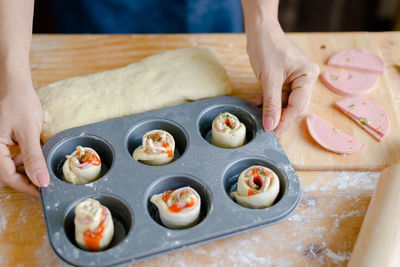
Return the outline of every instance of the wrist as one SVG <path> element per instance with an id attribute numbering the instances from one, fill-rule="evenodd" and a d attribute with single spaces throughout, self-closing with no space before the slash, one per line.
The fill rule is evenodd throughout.
<path id="1" fill-rule="evenodd" d="M 33 90 L 32 79 L 31 75 L 30 68 L 29 60 L 20 59 L 16 58 L 11 59 L 11 58 L 7 59 L 1 58 L 0 63 L 0 91 L 6 92 L 13 91 L 19 92 L 19 93 Z"/>

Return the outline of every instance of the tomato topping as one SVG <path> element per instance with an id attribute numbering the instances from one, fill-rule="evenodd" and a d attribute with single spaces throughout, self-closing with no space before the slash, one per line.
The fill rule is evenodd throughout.
<path id="1" fill-rule="evenodd" d="M 175 203 L 168 207 L 168 209 L 171 212 L 177 213 L 181 211 L 182 209 L 192 207 L 195 203 L 195 199 L 192 195 L 189 200 L 188 199 L 183 207 L 182 204 L 179 200 L 180 199 L 174 199 Z M 171 190 L 169 190 L 163 193 L 162 199 L 167 205 L 168 206 L 168 200 L 171 199 L 173 191 Z M 180 193 L 179 198 L 183 196 L 185 194 L 187 194 L 187 192 L 183 191 L 181 192 Z"/>
<path id="2" fill-rule="evenodd" d="M 248 196 L 250 196 L 255 195 L 259 193 L 258 191 L 251 188 L 248 190 Z"/>
<path id="3" fill-rule="evenodd" d="M 173 153 L 172 148 L 171 148 L 169 143 L 163 141 L 162 137 L 157 133 L 149 136 L 150 139 L 155 142 L 160 142 L 162 145 L 162 147 L 167 149 L 166 152 L 168 156 L 169 157 L 173 157 Z"/>
<path id="4" fill-rule="evenodd" d="M 103 237 L 103 233 L 105 226 L 104 224 L 107 216 L 106 211 L 103 207 L 101 214 L 101 221 L 98 227 L 92 231 L 90 229 L 86 229 L 84 233 L 83 234 L 83 239 L 88 248 L 92 251 L 99 251 L 100 247 L 100 242 Z"/>
<path id="5" fill-rule="evenodd" d="M 89 153 L 85 153 L 85 154 L 81 156 L 79 152 L 75 154 L 79 157 L 78 159 L 81 164 L 84 163 L 89 163 L 95 166 L 99 166 L 101 163 L 100 159 L 95 154 Z"/>

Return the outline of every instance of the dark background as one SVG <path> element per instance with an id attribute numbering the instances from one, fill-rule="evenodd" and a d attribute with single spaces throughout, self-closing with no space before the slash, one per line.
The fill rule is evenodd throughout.
<path id="1" fill-rule="evenodd" d="M 381 31 L 400 30 L 400 0 L 280 0 L 279 15 L 279 20 L 284 30 L 288 32 L 310 32 L 349 31 Z M 49 0 L 36 0 L 33 30 L 34 33 L 58 33 L 52 12 L 49 4 Z"/>

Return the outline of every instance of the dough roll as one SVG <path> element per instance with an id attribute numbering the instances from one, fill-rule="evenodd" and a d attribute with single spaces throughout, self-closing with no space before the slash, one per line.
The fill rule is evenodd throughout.
<path id="1" fill-rule="evenodd" d="M 224 148 L 235 148 L 244 145 L 246 136 L 246 128 L 244 124 L 240 122 L 238 118 L 234 115 L 233 115 L 228 112 L 220 114 L 214 119 L 212 126 L 212 134 L 211 143 L 216 146 Z"/>
<path id="2" fill-rule="evenodd" d="M 74 221 L 75 225 L 75 238 L 78 245 L 85 250 L 96 251 L 103 250 L 109 245 L 112 240 L 114 232 L 114 226 L 111 213 L 108 208 L 100 204 L 100 202 L 91 198 L 89 198 L 77 204 L 75 208 L 75 217 Z"/>
<path id="3" fill-rule="evenodd" d="M 187 228 L 196 224 L 199 218 L 200 212 L 201 203 L 201 199 L 197 192 L 193 189 L 188 186 L 173 190 L 169 190 L 164 192 L 164 193 L 153 195 L 150 200 L 158 209 L 161 221 L 167 227 L 175 229 Z"/>
<path id="4" fill-rule="evenodd" d="M 204 98 L 230 94 L 231 86 L 225 69 L 214 50 L 207 48 L 185 48 L 165 52 L 148 57 L 137 63 L 134 63 L 122 68 L 93 74 L 87 76 L 75 77 L 50 84 L 42 87 L 37 91 L 43 107 L 43 123 L 41 139 L 45 142 L 54 135 L 66 129 L 91 123 L 130 115 L 175 105 Z"/>
<path id="5" fill-rule="evenodd" d="M 279 192 L 279 179 L 277 175 L 270 169 L 266 167 L 262 166 L 251 166 L 245 170 L 241 173 L 238 179 L 237 187 L 237 191 L 231 193 L 231 196 L 236 199 L 237 203 L 245 207 L 256 209 L 266 208 L 272 205 L 276 198 Z"/>
<path id="6" fill-rule="evenodd" d="M 132 155 L 134 159 L 142 162 L 146 164 L 155 166 L 162 165 L 166 164 L 174 160 L 175 141 L 172 135 L 164 130 L 160 130 L 156 129 L 145 133 L 142 139 L 142 145 L 135 149 Z"/>
<path id="7" fill-rule="evenodd" d="M 66 155 L 66 160 L 62 168 L 64 176 L 65 181 L 69 183 L 76 184 L 86 184 L 91 182 L 97 179 L 101 174 L 101 162 L 100 157 L 97 152 L 93 149 L 88 147 L 77 146 L 76 150 L 70 155 Z"/>
<path id="8" fill-rule="evenodd" d="M 351 258 L 348 265 L 350 267 L 375 267 L 379 266 L 392 267 L 396 267 L 400 266 L 400 165 L 396 165 L 385 169 L 381 174 L 376 190 L 371 200 L 355 245 L 352 252 Z"/>

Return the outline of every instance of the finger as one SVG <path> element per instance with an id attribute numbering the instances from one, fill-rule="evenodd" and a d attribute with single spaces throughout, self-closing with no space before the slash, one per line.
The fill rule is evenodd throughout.
<path id="1" fill-rule="evenodd" d="M 250 102 L 258 107 L 262 106 L 263 102 L 263 98 L 261 95 L 260 97 L 254 98 L 248 101 L 250 101 Z"/>
<path id="2" fill-rule="evenodd" d="M 0 184 L 9 186 L 19 191 L 27 193 L 28 195 L 38 197 L 39 195 L 36 187 L 30 183 L 28 179 L 23 175 L 16 173 L 15 166 L 7 146 L 3 145 L 0 145 Z"/>
<path id="3" fill-rule="evenodd" d="M 286 108 L 288 104 L 288 100 L 290 93 L 289 91 L 282 91 L 282 108 Z"/>
<path id="4" fill-rule="evenodd" d="M 49 176 L 44 158 L 41 150 L 40 143 L 40 138 L 39 134 L 24 132 L 16 133 L 17 140 L 20 146 L 25 170 L 29 178 L 35 185 L 44 187 L 48 186 L 49 182 Z"/>
<path id="5" fill-rule="evenodd" d="M 280 120 L 281 112 L 281 107 L 282 103 L 281 102 L 282 93 L 283 77 L 272 77 L 270 76 L 262 81 L 263 93 L 263 125 L 265 130 L 267 131 L 275 129 Z"/>
<path id="6" fill-rule="evenodd" d="M 23 192 L 30 196 L 32 196 L 37 198 L 41 197 L 36 186 L 32 184 L 28 178 L 24 175 L 17 173 L 14 174 L 14 175 L 10 177 L 6 180 L 6 184 L 10 187 L 11 187 L 21 192 Z"/>
<path id="7" fill-rule="evenodd" d="M 0 144 L 0 180 L 1 184 L 6 184 L 7 178 L 15 174 L 15 166 L 11 158 L 10 152 L 7 146 L 3 144 Z"/>
<path id="8" fill-rule="evenodd" d="M 278 126 L 275 130 L 275 134 L 278 138 L 285 131 L 296 118 L 302 115 L 306 112 L 311 96 L 312 90 L 308 87 L 303 87 L 294 90 L 289 96 L 287 108 L 284 109 L 281 118 L 280 122 Z"/>
<path id="9" fill-rule="evenodd" d="M 278 126 L 275 130 L 276 137 L 279 137 L 289 126 L 296 118 L 304 114 L 306 111 L 312 95 L 312 87 L 318 77 L 319 73 L 319 68 L 317 64 L 312 64 L 305 68 L 303 72 L 298 73 L 297 76 L 293 76 L 291 87 L 292 92 L 290 94 L 288 100 L 288 104 L 287 108 L 283 111 L 281 120 Z"/>
<path id="10" fill-rule="evenodd" d="M 23 158 L 21 153 L 19 154 L 14 157 L 13 156 L 13 161 L 15 165 L 16 169 L 17 168 L 23 165 Z"/>

